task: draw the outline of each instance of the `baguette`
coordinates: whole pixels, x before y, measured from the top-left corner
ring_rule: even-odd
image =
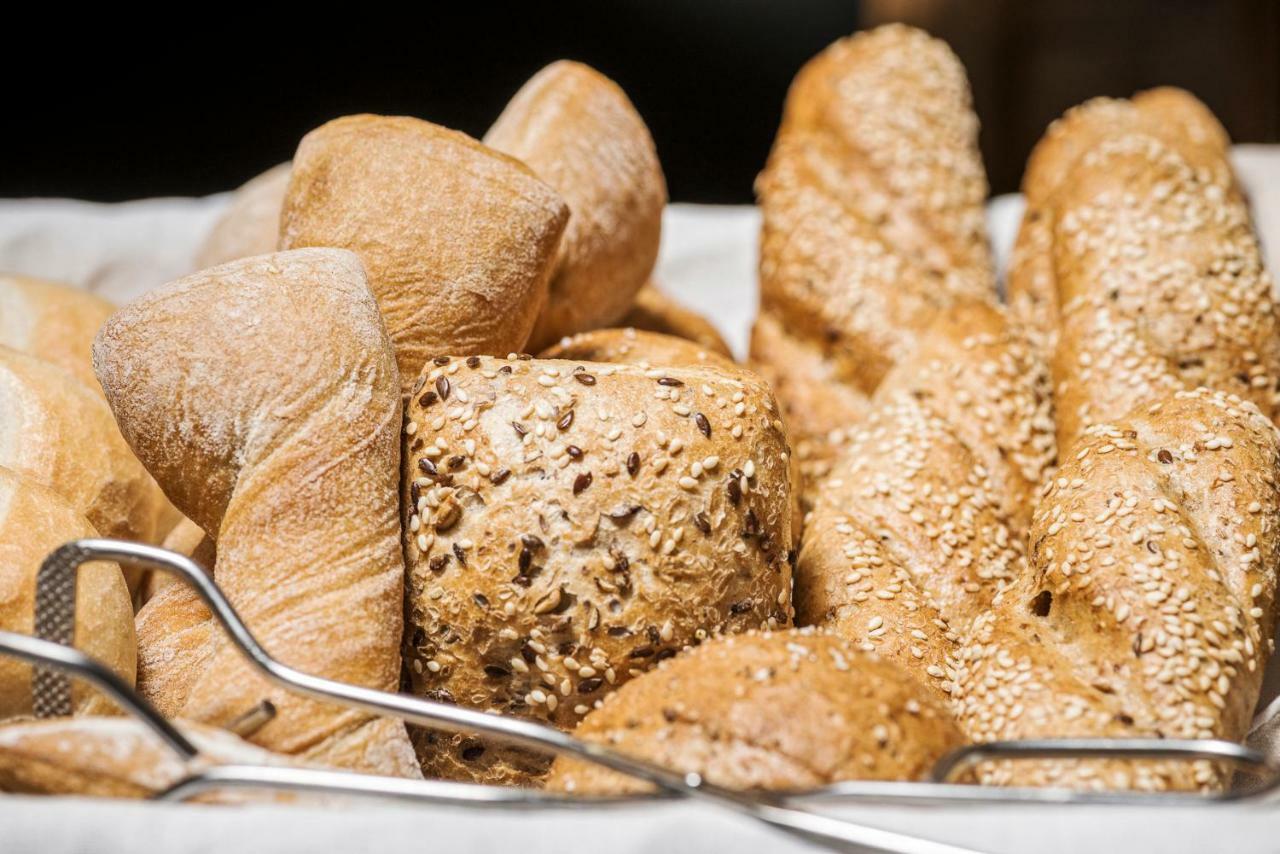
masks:
[[[94,351],[95,367],[125,437],[186,515],[217,540],[216,580],[247,624],[271,654],[305,672],[385,691],[399,684],[403,578],[396,486],[400,413],[399,380],[389,342],[357,256],[338,249],[309,249],[244,259],[173,282],[116,313],[99,334]],[[175,584],[147,604],[139,618],[143,642],[141,691],[166,715],[224,726],[266,698],[279,714],[251,737],[255,743],[278,752],[363,770],[402,775],[417,774],[402,723],[297,697],[262,681],[221,633],[204,625],[189,597],[185,608],[165,609],[187,589]],[[155,655],[149,636],[180,637],[204,631],[204,640],[192,645],[193,663],[184,669]]]
[[[619,689],[583,721],[575,735],[727,788],[762,790],[804,790],[850,779],[923,780],[937,759],[963,743],[959,732],[941,704],[901,677],[894,667],[831,636],[804,630],[719,637],[680,655]],[[647,785],[577,759],[560,758],[554,764],[546,785],[551,790],[591,794],[621,794],[647,790]]]
[[[278,165],[255,177],[234,191],[226,210],[210,231],[195,256],[196,269],[204,269],[242,258],[271,253],[276,250],[279,240],[281,212],[292,165],[287,162]]]
[[[568,361],[438,357],[421,377],[407,412],[402,500],[409,585],[406,661],[413,690],[418,694],[571,728],[609,691],[674,653],[717,632],[787,626],[791,620],[791,498],[786,438],[771,394],[758,378],[741,370],[699,366],[649,368]],[[547,770],[545,759],[480,739],[424,732],[416,740],[426,774],[503,783],[533,783]]]
[[[297,149],[282,213],[280,248],[333,247],[353,250],[362,260],[395,350],[404,392],[414,382],[428,358],[442,352],[503,355],[523,349],[544,304],[558,246],[569,215],[563,200],[524,165],[459,133],[413,118],[360,115],[333,120],[308,134]]]
[[[548,297],[528,342],[530,351],[541,350],[566,335],[616,324],[650,275],[657,259],[663,211],[667,200],[665,180],[648,129],[620,86],[584,64],[560,60],[541,70],[520,89],[485,136],[484,144],[520,159],[562,196],[571,212],[549,287]]]
[[[0,629],[25,634],[33,634],[36,578],[39,567],[47,554],[68,540],[98,536],[92,525],[58,494],[0,465]],[[130,685],[136,680],[136,648],[131,601],[121,570],[115,563],[93,562],[77,572],[74,647],[100,661]],[[31,666],[8,656],[0,658],[0,719],[32,713]],[[108,701],[82,682],[72,682],[72,700],[75,711],[83,713],[112,708]]]
[[[1141,406],[1114,423],[1094,425],[1064,455],[1062,469],[1047,484],[1032,527],[1030,567],[998,596],[991,611],[978,617],[959,654],[954,705],[968,737],[978,741],[1050,737],[1244,738],[1256,702],[1266,661],[1272,651],[1280,505],[1280,434],[1253,404],[1223,392],[1200,389]],[[1221,788],[1227,772],[1208,763],[1048,761],[985,763],[978,771],[984,784],[1153,789]]]

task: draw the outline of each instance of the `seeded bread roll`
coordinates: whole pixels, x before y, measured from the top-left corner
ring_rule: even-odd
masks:
[[[279,241],[281,210],[290,175],[291,164],[287,162],[278,165],[248,181],[233,193],[226,211],[210,231],[196,255],[196,269],[203,269],[239,259],[274,252]]]
[[[707,365],[730,370],[737,370],[733,361],[715,350],[710,350],[688,339],[630,328],[615,329],[598,329],[568,337],[539,354],[539,358],[577,361],[614,362],[652,366],[692,366]]]
[[[757,190],[764,218],[760,262],[761,310],[752,344],[752,361],[777,388],[798,439],[816,441],[860,415],[862,397],[872,394],[890,370],[919,346],[928,327],[960,298],[993,299],[994,279],[982,221],[986,185],[977,148],[977,127],[962,66],[944,44],[908,27],[888,26],[837,42],[803,68],[788,95],[782,126]],[[836,395],[828,390],[835,383],[849,387]]]
[[[954,694],[963,729],[977,741],[1049,737],[1145,737],[1241,739],[1246,732],[1272,646],[1280,506],[1280,434],[1253,404],[1227,394],[1200,389],[1137,408],[1122,420],[1091,427],[1067,453],[1057,477],[1048,483],[1031,531],[1031,567],[999,596],[991,612],[980,616],[962,651]],[[984,764],[979,775],[985,783],[1103,788],[1174,789],[1221,787],[1226,770],[1206,764],[1038,761]]]
[[[412,688],[417,694],[572,728],[605,693],[681,649],[716,633],[790,624],[791,509],[787,444],[774,402],[763,382],[749,373],[705,367],[653,368],[558,361],[439,358],[424,373],[409,404],[403,477],[410,620],[406,652]],[[421,732],[416,742],[426,774],[528,785],[546,769],[546,759],[469,737]]]
[[[739,789],[766,790],[810,789],[849,779],[922,780],[939,757],[963,744],[960,734],[942,706],[878,657],[860,652],[834,637],[805,630],[718,637],[669,661],[616,691],[577,728],[575,735],[682,772],[698,774],[713,784]],[[580,793],[613,794],[643,791],[647,786],[613,772],[575,760],[557,759],[547,780],[548,789]]]
[[[122,437],[106,402],[72,375],[50,363],[0,346],[0,464],[60,494],[104,536],[144,542],[155,542],[167,502],[155,481],[151,478]],[[133,569],[126,574],[132,590],[139,581],[140,573]]]
[[[484,138],[485,144],[519,159],[564,197],[571,214],[560,249],[547,300],[528,343],[530,352],[545,348],[562,337],[601,326],[615,325],[652,271],[657,258],[663,212],[667,199],[665,181],[650,132],[621,88],[605,76],[580,63],[559,60],[532,77],[512,99]]]
[[[97,394],[99,387],[91,365],[91,348],[94,334],[115,309],[112,304],[83,290],[24,276],[0,275],[0,345],[28,354],[49,362],[70,373]]]
[[[56,493],[0,465],[0,629],[25,634],[34,633],[35,580],[40,565],[49,552],[71,539],[98,536],[92,525]],[[136,649],[131,600],[120,569],[115,563],[97,562],[86,565],[77,575],[74,646],[103,663],[131,685],[135,681]],[[0,656],[0,718],[32,713],[31,666],[8,656]],[[84,683],[72,681],[73,702],[78,713],[114,707]]]
[[[267,650],[303,672],[391,691],[399,685],[404,567],[399,540],[397,475],[401,418],[400,387],[392,350],[357,256],[341,249],[309,249],[244,259],[173,282],[116,313],[99,334],[94,353],[96,371],[127,440],[189,518],[217,539],[216,581]],[[267,749],[341,766],[400,775],[417,773],[406,734],[401,723],[301,698],[262,681],[220,631],[209,629],[204,646],[192,645],[193,661],[154,655],[144,641],[142,691],[164,714],[222,726],[268,698],[279,714],[251,737]],[[159,639],[200,631],[191,598],[176,600],[185,608],[167,609],[186,587],[173,585],[147,604],[138,620],[143,628],[159,622]]]
[[[430,356],[442,352],[506,355],[523,349],[547,297],[548,283],[569,212],[562,199],[520,162],[484,146],[466,135],[412,118],[359,115],[333,120],[305,136],[297,150],[282,214],[280,248],[339,247],[360,255],[392,342],[406,392]]]
[[[1152,135],[1178,151],[1200,173],[1201,178],[1236,196],[1240,195],[1228,159],[1230,141],[1219,123],[1206,106],[1184,90],[1168,87],[1140,92],[1132,100],[1096,98],[1072,109],[1050,125],[1029,158],[1022,188],[1026,202],[1023,221],[1012,252],[1006,286],[1012,312],[1049,354],[1056,343],[1061,315],[1053,262],[1053,198],[1067,182],[1079,160],[1103,140],[1134,131]]]
[[[704,317],[681,304],[662,290],[652,280],[637,292],[634,302],[618,322],[617,326],[680,337],[695,343],[708,350],[732,359],[733,353],[714,325]]]
[[[262,766],[296,765],[289,758],[258,748],[224,731],[186,721],[177,722],[179,730],[200,750],[200,756],[188,765],[139,721],[122,717],[82,717],[38,721],[20,720],[0,725],[0,791],[24,794],[63,795],[140,799],[152,796],[200,769],[219,764]],[[262,795],[231,791],[206,794],[197,799],[202,802],[237,803],[263,799]]]

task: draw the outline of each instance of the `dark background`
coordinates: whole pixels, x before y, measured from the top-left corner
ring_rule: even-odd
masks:
[[[1021,0],[669,0],[601,0],[595,3],[451,4],[408,14],[373,8],[333,10],[320,4],[278,21],[244,20],[217,28],[195,18],[175,33],[160,34],[149,25],[134,30],[51,39],[35,62],[3,58],[8,128],[0,133],[0,196],[69,196],[108,201],[157,195],[194,195],[226,190],[288,157],[304,132],[333,117],[359,111],[415,115],[480,136],[522,82],[541,66],[562,56],[588,62],[621,83],[652,129],[675,201],[746,202],[771,142],[788,82],[802,63],[838,36],[888,20],[912,20],[949,41],[968,67],[983,128],[982,145],[995,192],[1015,190],[1027,154],[1047,122],[1071,105],[1096,94],[1125,95],[1160,82],[1186,85],[1207,101],[1238,141],[1275,141],[1280,135],[1280,4],[1273,0]]]

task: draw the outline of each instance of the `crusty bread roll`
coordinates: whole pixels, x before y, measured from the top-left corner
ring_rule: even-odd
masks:
[[[520,159],[563,197],[571,213],[549,288],[549,295],[528,343],[531,352],[544,348],[564,336],[602,326],[615,325],[653,269],[657,256],[666,197],[666,184],[649,130],[620,86],[584,64],[560,60],[541,70],[520,89],[485,136],[485,144]]]
[[[614,329],[598,329],[568,337],[539,354],[539,358],[575,361],[614,362],[652,366],[693,366],[706,365],[734,370],[735,366],[731,359],[715,350],[708,349],[693,341],[666,334],[642,331],[630,327]]]
[[[217,539],[216,581],[268,651],[301,671],[393,691],[399,684],[403,569],[399,540],[397,466],[401,406],[398,377],[389,341],[357,256],[341,249],[309,249],[244,259],[173,282],[116,313],[99,334],[94,351],[95,367],[125,437],[186,515]],[[268,749],[347,767],[403,775],[417,771],[401,723],[305,699],[264,683],[220,632],[209,631],[196,666],[156,659],[144,640],[142,690],[166,715],[222,725],[269,698],[279,714],[251,737]],[[186,590],[175,584],[147,604],[138,625],[166,620],[166,604]],[[196,630],[199,623],[189,609],[176,609],[176,632],[155,631],[159,638]]]
[[[0,346],[0,464],[62,495],[103,536],[143,542],[155,542],[168,501],[125,442],[104,399],[54,364]],[[126,573],[132,590],[139,580],[139,572],[132,569]]]
[[[999,596],[991,612],[980,615],[960,655],[954,690],[957,711],[968,736],[977,741],[1046,737],[1148,737],[1241,739],[1246,732],[1273,644],[1276,567],[1280,557],[1280,485],[1280,434],[1253,404],[1227,394],[1200,389],[1140,407],[1113,423],[1094,425],[1063,456],[1063,466],[1046,487],[1031,533],[1031,566]],[[1037,761],[984,764],[979,773],[984,783],[1102,788],[1179,789],[1222,785],[1226,771],[1207,764]]]
[[[977,148],[977,127],[962,66],[945,45],[910,27],[888,26],[837,42],[809,63],[797,77],[788,96],[781,130],[757,188],[764,219],[760,263],[761,311],[752,345],[752,361],[776,388],[797,438],[815,441],[863,414],[862,397],[873,393],[888,372],[918,346],[926,329],[960,298],[992,298],[995,286],[981,218],[986,185]],[[851,390],[833,394],[828,387],[838,382]]]
[[[791,619],[791,508],[787,444],[775,403],[763,381],[746,371],[686,366],[657,368],[543,360],[438,357],[421,377],[410,401],[402,466],[409,591],[406,659],[414,692],[487,710],[527,716],[570,729],[607,692],[682,648],[717,632],[788,625]],[[494,782],[531,783],[546,767],[544,758],[468,737],[425,733],[417,743],[426,773]]]
[[[636,293],[634,302],[616,324],[620,327],[627,327],[684,338],[731,360],[734,355],[714,325],[704,317],[681,304],[651,281]]]
[[[185,518],[167,534],[162,544],[163,548],[192,558],[202,567],[212,570],[216,560],[216,547],[212,539],[194,523]],[[165,572],[157,571],[149,571],[143,579],[139,601],[144,604],[170,585],[183,583],[177,578]]]
[[[210,231],[195,256],[195,269],[203,269],[242,258],[275,252],[279,241],[281,210],[290,175],[291,164],[287,162],[275,166],[250,180],[235,191],[226,210]]]
[[[923,780],[937,759],[962,744],[961,735],[941,704],[907,680],[891,665],[832,636],[805,630],[720,637],[674,658],[615,692],[577,728],[576,735],[685,773],[697,773],[711,783],[738,789],[777,790],[810,789],[849,779]],[[599,767],[564,757],[555,762],[546,785],[553,790],[600,794],[642,791],[646,785]]]
[[[94,335],[114,310],[112,304],[83,290],[24,276],[0,275],[0,345],[28,354],[52,363],[70,373],[96,393],[99,388],[91,366],[91,348]]]
[[[0,630],[33,634],[36,576],[41,563],[49,553],[69,540],[98,536],[92,525],[56,493],[0,465]],[[136,649],[131,601],[121,570],[115,563],[94,562],[77,571],[75,647],[105,664],[130,685],[135,681]],[[31,665],[0,655],[0,718],[32,713]],[[77,712],[115,707],[82,682],[72,682],[72,698]]]
[[[523,350],[547,296],[548,283],[568,216],[564,201],[520,162],[480,144],[466,135],[412,118],[359,115],[334,120],[307,134],[297,150],[282,214],[280,248],[335,247],[356,251],[363,263],[393,345],[406,392],[429,357],[441,352],[502,355]]]
[[[221,764],[261,766],[297,765],[296,761],[251,745],[228,732],[186,721],[178,722],[178,727],[200,752],[199,757],[188,765],[139,721],[122,717],[79,717],[36,721],[16,721],[0,726],[0,791],[27,794],[66,795],[139,799],[149,797],[184,779],[195,770]],[[202,802],[238,803],[262,798],[261,794],[231,791],[206,794],[197,799]]]
[[[1050,125],[1029,158],[1022,187],[1027,205],[1012,253],[1006,284],[1009,303],[1015,316],[1049,353],[1056,344],[1060,319],[1060,304],[1055,278],[1053,254],[1053,197],[1066,183],[1078,161],[1104,139],[1132,132],[1152,135],[1178,151],[1199,173],[1201,178],[1235,196],[1239,193],[1228,159],[1230,141],[1224,129],[1204,104],[1183,90],[1169,87],[1140,92],[1131,100],[1096,98],[1072,109]]]

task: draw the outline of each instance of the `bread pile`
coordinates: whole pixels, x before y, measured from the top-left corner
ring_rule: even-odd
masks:
[[[292,160],[243,186],[199,254],[197,271],[117,311],[49,284],[0,279],[0,593],[0,626],[29,632],[34,567],[55,543],[92,533],[165,542],[200,558],[265,647],[289,665],[337,680],[539,722],[729,787],[789,790],[853,779],[921,780],[945,753],[975,741],[1072,736],[1242,739],[1272,650],[1280,516],[1280,356],[1272,291],[1221,128],[1199,101],[1175,89],[1087,103],[1051,126],[1026,170],[1027,208],[1003,304],[983,227],[984,180],[966,74],[947,46],[914,29],[894,25],[838,41],[800,70],[759,185],[761,306],[744,368],[712,326],[652,284],[666,190],[650,134],[621,89],[589,67],[561,61],[541,71],[515,96],[482,141],[413,117],[345,116],[307,134]],[[208,761],[262,761],[596,793],[643,788],[614,773],[469,734],[440,733],[290,695],[255,676],[185,585],[144,584],[135,620],[120,568],[100,565],[82,575],[76,640],[208,747]],[[0,725],[0,789],[142,796],[181,776],[99,697],[80,691],[75,718]],[[979,783],[1106,789],[1222,789],[1226,771],[1210,764],[1058,760],[980,765]],[[0,661],[0,716],[30,712],[29,669]],[[245,728],[245,715],[267,701],[275,717]]]

